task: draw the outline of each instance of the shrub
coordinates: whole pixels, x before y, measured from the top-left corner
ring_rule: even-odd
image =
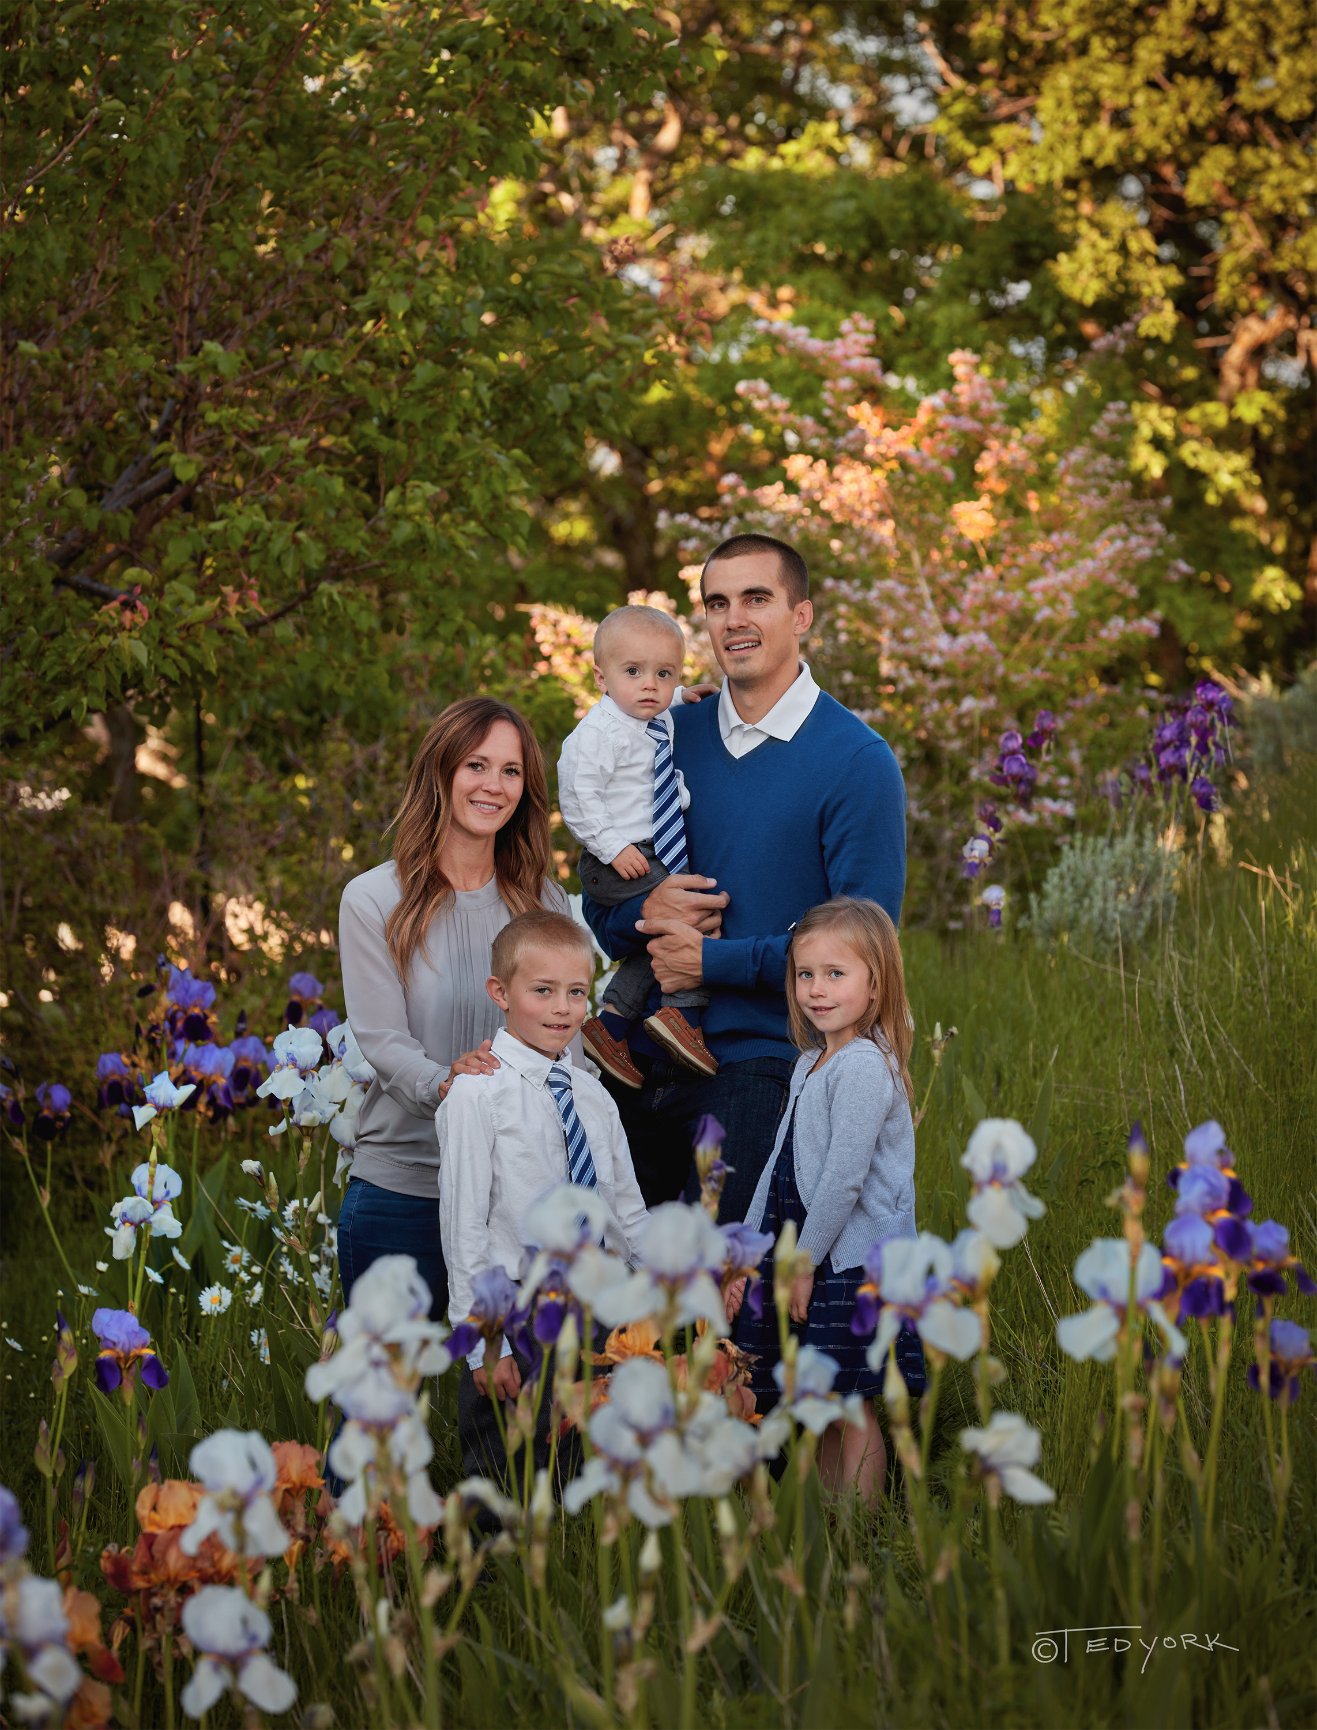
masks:
[[[1040,893],[1031,896],[1029,912],[1023,922],[1042,948],[1064,941],[1083,951],[1097,953],[1135,946],[1153,925],[1167,924],[1174,915],[1177,860],[1153,826],[1134,825],[1122,831],[1104,836],[1078,836],[1068,842],[1045,877]]]

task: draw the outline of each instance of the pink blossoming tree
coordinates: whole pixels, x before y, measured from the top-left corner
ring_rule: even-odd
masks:
[[[788,323],[760,326],[777,342],[798,386],[790,398],[760,379],[737,387],[748,411],[742,433],[746,458],[775,477],[758,483],[736,472],[724,476],[717,515],[669,519],[686,557],[701,557],[718,538],[749,529],[772,533],[800,547],[813,570],[817,623],[806,650],[821,682],[886,736],[903,762],[910,794],[911,855],[931,876],[927,888],[949,890],[959,879],[959,844],[1004,729],[1030,726],[1038,708],[1058,716],[1060,749],[1022,822],[1042,826],[1073,816],[1079,773],[1098,735],[1137,706],[1111,703],[1121,680],[1136,675],[1144,643],[1158,633],[1158,617],[1139,603],[1153,583],[1182,576],[1158,503],[1137,496],[1122,454],[1130,420],[1124,404],[1108,405],[1087,427],[1066,395],[1019,400],[1008,383],[988,375],[971,352],[952,354],[952,386],[917,399],[884,376],[869,321],[855,315],[831,341]],[[1120,754],[1114,738],[1095,753],[1102,766]]]

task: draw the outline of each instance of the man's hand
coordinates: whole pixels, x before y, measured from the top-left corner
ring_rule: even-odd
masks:
[[[718,684],[704,683],[693,687],[683,687],[682,696],[683,703],[689,703],[698,702],[707,697],[718,695],[721,688]]]
[[[490,1392],[490,1378],[483,1366],[472,1373],[477,1391],[484,1397],[492,1397],[510,1402],[515,1401],[521,1391],[521,1374],[514,1355],[508,1354],[499,1359],[492,1376],[493,1393]]]
[[[499,1059],[492,1054],[492,1041],[487,1039],[477,1048],[458,1057],[452,1065],[448,1079],[439,1085],[438,1095],[441,1102],[445,1099],[454,1079],[460,1074],[484,1074],[491,1073],[501,1067]]]
[[[633,844],[628,844],[610,863],[612,868],[625,880],[633,880],[645,876],[651,868],[649,862],[639,848]]]
[[[651,921],[685,924],[708,936],[718,936],[721,926],[721,910],[729,903],[728,893],[717,890],[715,879],[692,873],[670,875],[647,895],[642,910],[644,924],[637,927],[644,930]]]
[[[727,1319],[729,1325],[734,1322],[742,1306],[747,1288],[747,1277],[743,1275],[730,1285],[725,1295],[725,1311]]]
[[[637,922],[637,929],[651,938],[647,945],[656,979],[664,994],[696,989],[703,983],[702,956],[704,938],[698,930],[688,924],[647,919]]]

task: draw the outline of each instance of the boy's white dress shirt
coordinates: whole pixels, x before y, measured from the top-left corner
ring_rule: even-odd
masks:
[[[628,845],[652,839],[653,825],[655,739],[647,733],[647,721],[629,715],[605,694],[564,741],[558,767],[559,801],[562,817],[578,842],[604,863],[610,863]],[[667,710],[654,717],[664,725],[671,746],[673,734],[672,714]],[[683,811],[689,804],[689,794],[679,771],[676,777]],[[672,697],[675,704],[684,700],[679,686]]]
[[[552,1061],[502,1029],[495,1036],[491,1047],[501,1066],[490,1074],[457,1076],[434,1118],[440,1147],[439,1191],[442,1245],[449,1278],[451,1319],[456,1326],[470,1314],[475,1276],[489,1267],[501,1264],[512,1278],[518,1278],[527,1249],[523,1221],[531,1205],[568,1176],[565,1136],[557,1104],[546,1083]],[[637,1238],[648,1217],[616,1106],[600,1082],[584,1069],[572,1068],[573,1098],[592,1151],[599,1198],[607,1205],[603,1246],[634,1262]],[[483,1343],[468,1356],[473,1369],[483,1365]],[[503,1356],[512,1349],[504,1338]]]

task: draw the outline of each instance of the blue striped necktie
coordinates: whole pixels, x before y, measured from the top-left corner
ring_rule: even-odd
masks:
[[[670,873],[687,873],[689,869],[685,830],[677,779],[668,732],[662,721],[655,719],[647,723],[646,730],[655,742],[653,813],[653,845],[658,859]]]
[[[547,1073],[547,1083],[557,1105],[565,1136],[569,1179],[575,1186],[591,1189],[597,1188],[597,1174],[586,1134],[575,1107],[570,1067],[560,1062],[552,1064]]]

